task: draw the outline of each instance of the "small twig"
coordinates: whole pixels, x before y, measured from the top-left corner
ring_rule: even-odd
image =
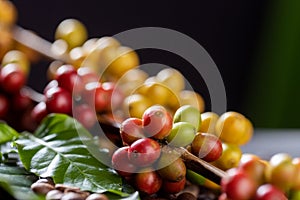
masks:
[[[220,184],[221,179],[225,176],[226,176],[226,172],[220,169],[201,159],[197,157],[191,153],[186,150],[186,149],[182,147],[180,148],[176,148],[176,149],[179,153],[180,151],[181,157],[184,161],[186,165],[186,167],[200,174],[206,178],[218,184]]]
[[[53,60],[60,60],[66,63],[70,63],[70,59],[66,56],[58,56],[54,54],[51,50],[52,43],[44,39],[30,31],[23,28],[19,26],[15,26],[12,31],[13,33],[13,39],[18,42],[27,47],[39,53],[44,56]]]

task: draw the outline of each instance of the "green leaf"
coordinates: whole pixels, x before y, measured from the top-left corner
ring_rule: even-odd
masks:
[[[123,198],[120,199],[120,197],[115,195],[116,194],[109,193],[105,195],[111,200],[140,200],[139,193],[140,192],[135,191],[137,192],[132,193],[130,196]]]
[[[0,144],[2,144],[13,140],[14,139],[19,137],[19,133],[15,130],[6,124],[4,123],[0,123]]]
[[[110,192],[124,196],[128,196],[128,194],[122,192],[122,181],[115,171],[101,163],[101,162],[92,155],[98,150],[98,146],[93,146],[93,138],[91,134],[72,118],[66,115],[60,114],[53,114],[48,116],[34,134],[35,135],[28,134],[22,138],[18,139],[16,142],[21,161],[26,169],[42,177],[52,177],[55,183],[61,183],[66,185],[78,187],[84,190],[101,193],[106,192]],[[88,150],[93,149],[93,154]]]
[[[31,191],[30,187],[31,185],[37,178],[36,176],[28,172],[23,168],[16,166],[12,166],[0,165],[0,186],[16,199],[29,200],[38,200],[45,199],[39,196],[38,196]]]

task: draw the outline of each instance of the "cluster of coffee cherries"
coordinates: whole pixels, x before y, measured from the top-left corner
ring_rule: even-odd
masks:
[[[120,43],[116,38],[108,36],[104,36],[100,38],[88,38],[88,32],[84,24],[77,19],[69,18],[60,22],[56,28],[55,33],[55,40],[52,45],[51,50],[55,57],[60,58],[78,68],[82,66],[87,66],[93,70],[97,75],[101,75],[101,82],[109,80],[114,82],[126,72],[131,69],[137,68],[139,65],[139,59],[137,53],[132,49],[126,46],[120,44]]]
[[[74,66],[66,64],[58,67],[54,75],[54,79],[49,82],[44,89],[43,93],[44,97],[44,100],[38,103],[32,110],[31,116],[38,124],[44,117],[50,113],[63,113],[74,117],[84,126],[88,129],[92,128],[98,120],[96,115],[97,113],[110,112],[113,106],[118,107],[122,102],[122,94],[116,91],[114,82],[104,82],[100,83],[96,74],[92,72],[89,68],[82,67],[77,70]]]
[[[28,115],[34,104],[34,103],[30,97],[30,93],[26,86],[30,65],[26,55],[21,52],[17,50],[11,50],[6,53],[3,58],[1,63],[0,70],[0,120],[6,121],[9,124],[18,130],[26,129],[30,128],[30,123],[28,123]],[[17,115],[14,113],[18,113]]]
[[[202,112],[203,112],[205,108],[205,104],[203,99],[201,95],[197,92],[192,90],[186,89],[185,81],[184,77],[181,72],[175,69],[170,67],[166,67],[158,71],[156,75],[150,76],[144,70],[138,69],[134,69],[130,70],[123,75],[117,82],[117,86],[126,96],[123,107],[125,111],[123,111],[124,115],[124,118],[133,117],[141,118],[145,110],[149,107],[153,105],[158,104],[164,106],[172,115],[182,105],[191,105],[197,108]]]
[[[206,134],[198,132],[201,122],[201,115],[198,109],[190,105],[185,105],[180,107],[173,116],[161,105],[153,105],[144,111],[142,118],[138,118],[132,117],[128,118],[121,123],[120,132],[122,140],[124,146],[117,149],[112,156],[112,166],[121,176],[134,185],[134,187],[142,193],[150,195],[161,191],[168,194],[175,194],[184,189],[186,182],[186,168],[185,164],[176,148],[191,146],[193,153],[205,160],[210,161],[218,159],[222,152],[222,148],[221,141],[215,136],[211,134]]]
[[[277,153],[268,160],[264,160],[253,154],[243,154],[240,162],[238,166],[227,171],[227,175],[222,179],[221,184],[223,193],[220,199],[224,200],[228,199],[235,200],[239,199],[252,200],[270,200],[274,199],[283,200],[291,199],[294,200],[299,199],[300,195],[300,158],[292,158],[289,154],[283,153]]]
[[[257,156],[252,154],[243,154],[240,147],[251,140],[253,133],[253,126],[248,118],[237,112],[230,111],[224,113],[220,116],[212,112],[205,112],[201,114],[202,123],[199,131],[210,133],[216,135],[222,142],[222,155],[216,160],[210,163],[226,171],[226,175],[221,182],[221,193],[220,200],[268,200],[277,199],[281,200],[290,199],[299,199],[299,179],[300,175],[299,166],[300,158],[293,158],[287,154],[283,153],[276,154],[268,160],[264,160]]]
[[[253,126],[250,120],[240,113],[232,111],[228,111],[219,116],[219,115],[213,112],[205,112],[201,114],[202,123],[200,129],[201,132],[209,133],[215,135],[221,140],[222,144],[222,149],[223,149],[221,157],[215,161],[211,162],[211,164],[223,170],[227,170],[238,166],[243,153],[241,147],[246,144],[250,141],[253,135]]]

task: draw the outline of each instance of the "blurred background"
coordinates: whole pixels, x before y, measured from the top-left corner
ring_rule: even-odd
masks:
[[[58,0],[44,1],[34,0],[18,1],[13,1],[18,10],[18,24],[24,28],[32,30],[42,37],[53,42],[55,29],[60,22],[67,18],[76,18],[85,24],[89,34],[89,38],[106,36],[110,36],[134,28],[151,26],[169,28],[187,35],[195,40],[206,49],[218,67],[223,78],[226,90],[228,109],[243,113],[253,121],[255,127],[262,128],[299,128],[300,98],[299,90],[300,82],[300,61],[298,56],[300,48],[300,1],[294,0],[285,1],[279,0],[244,0],[220,1],[216,0],[206,1],[190,1],[186,2],[162,1],[158,3],[151,1],[110,1],[88,0],[84,1]],[[207,110],[209,110],[210,102],[209,95],[206,86],[201,77],[193,76],[192,66],[185,60],[171,53],[150,49],[138,51],[142,64],[149,63],[160,63],[178,69],[190,82],[194,89],[203,96],[207,104]],[[34,64],[29,85],[40,90],[47,82],[45,70],[48,66],[47,62]]]

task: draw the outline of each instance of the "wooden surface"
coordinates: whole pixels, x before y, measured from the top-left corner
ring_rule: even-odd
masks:
[[[277,153],[288,153],[294,157],[300,157],[300,130],[292,129],[259,129],[255,131],[255,132],[252,140],[247,144],[242,147],[243,152],[248,153],[253,153],[260,156],[265,159],[269,159],[273,155]]]

